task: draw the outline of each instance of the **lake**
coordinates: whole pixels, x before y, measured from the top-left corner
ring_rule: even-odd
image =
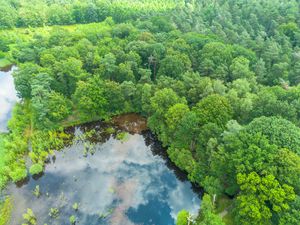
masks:
[[[117,133],[125,130],[130,131],[122,140],[118,140],[115,134],[109,134],[105,123],[97,122],[71,128],[67,131],[75,137],[72,142],[62,150],[56,153],[55,157],[47,164],[44,175],[38,178],[31,178],[19,188],[14,183],[9,186],[8,191],[13,197],[15,206],[13,212],[11,225],[18,225],[23,223],[22,214],[30,207],[36,216],[38,224],[59,225],[70,224],[69,218],[72,214],[78,219],[76,224],[89,225],[134,225],[174,225],[177,213],[184,208],[192,213],[196,214],[200,206],[200,190],[194,187],[188,182],[185,174],[180,171],[168,160],[165,150],[150,132],[145,129],[145,122],[130,121],[136,116],[125,116],[126,120],[125,124],[120,117],[115,118],[118,124],[114,127]],[[49,212],[50,208],[57,208],[59,212],[57,218],[50,217]],[[39,185],[41,196],[37,198],[32,191]],[[78,203],[79,207],[77,211],[72,208],[73,203]],[[94,131],[93,135],[88,137],[84,134]]]
[[[3,67],[2,72],[0,69],[0,133],[3,132],[7,132],[7,123],[11,116],[11,114],[13,107],[17,101],[18,100],[17,95],[14,84],[14,82],[12,74],[13,72],[16,68],[15,66],[12,66],[4,68]]]

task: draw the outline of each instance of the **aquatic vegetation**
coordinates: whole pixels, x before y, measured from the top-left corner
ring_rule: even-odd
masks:
[[[122,218],[134,221],[134,217],[142,218],[138,213],[132,213],[130,217],[125,214],[127,210],[129,211],[131,205],[142,204],[153,198],[157,207],[157,212],[152,213],[159,216],[159,212],[163,215],[168,224],[173,224],[173,219],[169,214],[167,205],[173,209],[174,204],[171,202],[160,205],[161,194],[165,193],[171,194],[173,192],[172,188],[176,188],[180,186],[179,195],[186,194],[191,197],[183,199],[184,203],[179,203],[184,206],[187,205],[196,212],[199,206],[200,201],[196,193],[192,191],[190,183],[186,182],[184,183],[176,177],[172,170],[165,165],[165,161],[157,155],[152,154],[144,139],[151,133],[143,135],[129,135],[129,140],[125,143],[121,143],[113,137],[107,139],[103,144],[102,140],[95,145],[102,151],[87,159],[82,157],[82,149],[83,145],[74,144],[65,148],[64,150],[56,154],[56,161],[47,165],[45,172],[42,178],[37,180],[30,179],[28,184],[20,188],[14,188],[13,193],[17,199],[24,198],[27,206],[32,205],[34,211],[37,217],[39,224],[69,224],[69,218],[72,214],[76,216],[78,224],[109,224],[109,221]],[[49,211],[51,207],[60,209],[59,218],[54,219],[48,215]],[[15,209],[15,219],[11,225],[19,225],[17,222],[23,206],[19,204]],[[32,193],[32,189],[38,184],[42,193],[38,200]],[[153,197],[147,196],[140,196],[138,192],[146,192],[153,189],[154,187]],[[159,177],[165,177],[175,185],[172,187]],[[118,156],[118,163],[111,163],[115,158],[118,153],[122,153]],[[159,225],[164,225],[157,219],[153,223]],[[94,214],[95,211],[97,213],[91,219],[88,215]],[[152,205],[146,205],[145,207],[150,210]],[[142,177],[149,177],[150,179],[145,181]],[[38,206],[43,203],[42,211]],[[139,148],[130,148],[130,146],[139,146]],[[126,163],[129,161],[135,162],[135,164]],[[100,221],[99,216],[105,218]],[[46,196],[48,191],[51,197]],[[104,163],[99,167],[99,162]],[[155,143],[153,139],[150,144]],[[95,170],[89,168],[98,168]],[[148,217],[143,220],[147,221]],[[156,168],[160,168],[158,172]],[[105,197],[105,201],[101,200]],[[78,207],[78,211],[74,210]]]
[[[75,211],[78,211],[79,207],[79,202],[78,204],[77,202],[73,204],[72,207]]]
[[[84,142],[84,146],[83,155],[85,157],[87,157],[90,152],[91,155],[95,154],[96,150],[95,148],[95,144],[88,142]]]
[[[125,142],[128,138],[128,132],[121,132],[117,134],[116,137],[118,140]]]
[[[115,193],[116,192],[114,188],[112,187],[110,187],[108,191],[111,193]]]
[[[12,197],[6,197],[4,201],[2,202],[0,202],[0,225],[8,225],[11,217],[11,213],[13,208],[13,202],[11,198]]]
[[[75,142],[80,142],[78,141],[84,142],[89,139],[93,137],[96,133],[96,130],[94,129],[90,129],[92,130],[86,131],[84,132],[75,136],[73,140]]]
[[[91,155],[94,155],[96,151],[96,150],[94,146],[92,146],[89,151]]]
[[[83,157],[87,157],[88,156],[88,152],[87,149],[84,149],[83,152]]]
[[[37,225],[37,220],[35,215],[32,210],[33,209],[28,208],[26,213],[23,214],[23,217],[26,222],[26,223],[21,224],[23,225]]]
[[[84,139],[88,139],[93,137],[96,133],[96,130],[94,129],[89,130],[91,131],[86,131],[83,135]]]
[[[68,204],[68,200],[65,194],[63,193],[65,192],[62,192],[59,197],[60,205],[58,206],[62,207],[67,205]]]
[[[70,216],[69,220],[71,225],[75,225],[76,223],[76,218],[73,214],[72,216]]]
[[[115,133],[115,129],[112,127],[110,127],[106,129],[105,132],[109,134],[111,134]]]
[[[38,198],[41,196],[40,187],[39,185],[36,185],[35,189],[33,191],[34,196],[36,196]]]
[[[37,163],[33,164],[30,168],[29,171],[31,175],[37,175],[43,172],[44,168],[42,167],[44,166],[39,163]]]
[[[63,148],[65,143],[69,140],[70,136],[63,131],[59,130],[49,131],[41,131],[37,130],[32,134],[31,139],[32,150],[29,154],[30,157],[32,161],[33,162],[37,164],[38,163],[43,166],[45,162],[49,159],[49,156],[54,154],[54,150],[59,150]]]
[[[140,127],[148,126],[166,149],[165,153],[175,165],[187,173],[190,180],[203,188],[213,199],[213,206],[223,194],[233,197],[234,221],[238,224],[288,224],[291,220],[295,224],[300,224],[299,216],[294,216],[299,207],[295,202],[300,196],[299,167],[300,163],[300,116],[299,112],[300,78],[299,48],[300,44],[299,0],[262,0],[258,1],[234,0],[197,1],[193,0],[84,0],[80,1],[18,0],[1,0],[0,45],[0,65],[7,59],[19,65],[14,75],[16,90],[21,101],[15,108],[9,127],[10,132],[0,142],[0,189],[4,188],[8,181],[21,181],[27,177],[25,158],[28,154],[34,165],[28,170],[33,174],[40,172],[54,151],[64,147],[64,133],[60,127],[68,124],[104,120],[123,113],[137,113],[147,117]],[[82,150],[85,158],[97,151],[92,144],[96,131],[87,126],[86,132],[77,138],[84,146]],[[217,225],[223,219],[210,208],[200,219],[206,224],[213,219]],[[123,131],[139,130],[140,125],[124,121]],[[127,141],[128,133],[119,131],[115,137],[122,142]],[[206,196],[202,204],[211,207]],[[6,29],[16,27],[29,27],[24,29]],[[46,25],[72,25],[49,27]]]
[[[99,215],[99,219],[105,219],[108,215],[101,213],[99,213],[98,217]]]
[[[112,208],[108,209],[108,211],[104,213],[99,213],[98,217],[99,215],[99,219],[105,219],[106,218],[113,213],[114,209],[115,208]]]
[[[49,215],[51,217],[55,219],[56,219],[60,216],[59,215],[60,212],[58,208],[50,208]]]

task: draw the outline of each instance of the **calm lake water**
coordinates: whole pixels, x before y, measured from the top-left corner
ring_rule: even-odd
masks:
[[[69,217],[74,214],[78,220],[76,224],[89,225],[131,225],[135,224],[152,225],[174,225],[177,213],[182,209],[186,209],[196,214],[200,205],[200,191],[193,187],[186,179],[185,175],[177,169],[167,158],[164,150],[150,132],[146,131],[130,134],[122,141],[116,139],[114,135],[103,134],[105,129],[100,122],[73,128],[70,132],[76,136],[73,142],[61,151],[56,153],[56,157],[46,166],[45,174],[37,179],[31,178],[23,187],[16,187],[13,183],[8,190],[13,197],[15,206],[13,213],[11,225],[22,225],[22,214],[30,207],[36,216],[38,224],[59,225],[65,225],[70,224]],[[59,217],[54,219],[49,216],[49,208],[59,208]],[[91,138],[84,137],[84,133],[92,128],[97,131]],[[38,199],[32,194],[37,184],[40,188],[41,195]],[[75,203],[79,203],[79,208],[76,212],[71,206]],[[84,155],[87,145],[93,154]]]
[[[14,66],[6,68],[5,67],[5,71],[0,71],[0,132],[7,132],[7,123],[11,116],[12,109],[18,99],[17,96],[15,89],[14,82],[12,75],[12,72],[17,68]]]

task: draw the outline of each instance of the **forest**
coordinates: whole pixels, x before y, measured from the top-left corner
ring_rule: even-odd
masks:
[[[30,174],[37,174],[43,171],[47,157],[63,145],[65,127],[97,120],[109,121],[113,116],[131,112],[137,113],[147,118],[148,126],[165,148],[169,157],[179,168],[187,173],[189,180],[205,190],[198,217],[193,223],[188,222],[189,212],[183,209],[177,216],[177,225],[220,225],[224,224],[261,225],[275,224],[282,225],[300,225],[300,23],[300,2],[296,0],[217,0],[213,1],[175,0],[136,0],[132,1],[92,0],[77,1],[65,0],[0,0],[0,64],[16,64],[19,68],[13,75],[18,96],[21,100],[14,108],[13,115],[8,125],[10,133],[0,135],[0,188],[4,190],[8,183],[21,181]],[[8,199],[0,205],[0,224],[5,225],[11,206]],[[218,209],[224,205],[227,214],[222,217]],[[25,157],[30,157],[32,164],[28,169]],[[27,147],[30,141],[32,150]]]

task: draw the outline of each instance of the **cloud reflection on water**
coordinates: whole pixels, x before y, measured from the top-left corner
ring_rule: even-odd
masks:
[[[63,209],[67,215],[59,220],[63,224],[73,212],[70,206],[75,202],[80,202],[80,207],[79,224],[84,224],[88,225],[97,224],[102,224],[125,225],[131,225],[135,223],[129,218],[133,217],[142,224],[152,224],[147,221],[143,221],[143,217],[139,215],[140,207],[147,207],[150,201],[157,203],[157,215],[161,215],[168,224],[174,224],[174,220],[178,212],[183,208],[196,212],[199,207],[200,201],[196,194],[192,191],[190,183],[179,181],[171,170],[165,165],[165,161],[157,155],[153,155],[150,149],[150,146],[146,147],[143,135],[130,135],[128,140],[124,143],[113,138],[111,138],[103,144],[96,144],[96,154],[86,158],[82,156],[84,145],[81,143],[73,145],[66,150],[57,154],[55,164],[49,164],[43,177],[37,181],[31,180],[28,185],[18,190],[13,187],[13,192],[18,203],[16,211],[14,216],[18,217],[18,213],[22,213],[26,207],[32,208],[42,223],[46,223],[49,208],[59,204],[62,200],[58,197],[63,192],[68,203]],[[44,195],[39,199],[34,198],[31,191],[39,183],[42,192],[49,192],[50,199]],[[96,218],[100,213],[104,214],[110,211],[112,211],[107,221],[102,222]],[[166,224],[157,220],[155,225],[164,225]],[[135,213],[130,215],[129,210]]]
[[[7,130],[7,122],[10,117],[11,112],[14,105],[17,101],[18,100],[15,89],[13,77],[11,76],[12,72],[15,68],[14,66],[10,71],[6,72],[0,71],[0,132],[6,132]]]

